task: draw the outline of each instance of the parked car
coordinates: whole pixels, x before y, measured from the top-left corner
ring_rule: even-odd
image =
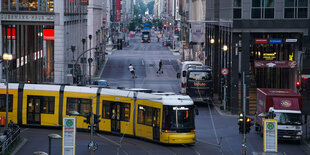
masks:
[[[163,42],[163,45],[166,46],[172,46],[172,44],[173,40],[170,38],[165,38]]]

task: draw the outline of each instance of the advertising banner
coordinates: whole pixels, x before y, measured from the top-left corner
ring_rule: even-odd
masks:
[[[255,60],[254,63],[254,67],[257,68],[296,68],[297,66],[297,61],[269,61],[259,60]]]
[[[192,29],[192,40],[190,41],[197,43],[204,43],[205,41],[204,28],[204,24],[193,24],[191,25]]]
[[[116,0],[116,22],[120,22],[121,16],[121,1],[120,0]]]
[[[11,40],[11,37],[13,41],[14,40],[16,39],[16,29],[14,28],[10,29],[12,28],[7,28],[7,40]]]
[[[54,40],[54,29],[43,29],[43,40],[48,40],[46,41],[50,40]]]

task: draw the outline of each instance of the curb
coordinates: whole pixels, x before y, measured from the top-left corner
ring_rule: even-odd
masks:
[[[107,56],[104,64],[104,66],[103,64],[101,71],[100,69],[100,73],[99,76],[94,77],[93,79],[97,79],[96,80],[100,79],[100,78],[105,67],[108,60]]]
[[[11,155],[15,155],[28,141],[29,140],[23,137],[23,140],[18,146],[12,153]]]

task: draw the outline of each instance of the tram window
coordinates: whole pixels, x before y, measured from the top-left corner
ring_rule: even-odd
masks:
[[[90,113],[91,111],[91,104],[92,100],[90,99],[74,98],[67,98],[67,105],[66,114],[69,115],[69,112],[76,112],[81,115],[85,115]]]
[[[6,95],[2,94],[0,96],[0,112],[5,112],[6,110]],[[9,107],[8,111],[11,112],[13,111],[13,95],[9,95],[8,105]]]
[[[121,103],[121,120],[124,121],[129,121],[130,117],[130,106],[129,105],[131,104],[127,103]]]
[[[154,108],[146,107],[145,114],[145,125],[152,125],[152,117],[153,119],[152,114],[152,109]]]
[[[41,112],[47,114],[54,114],[54,113],[55,97],[50,97],[42,96],[41,101],[42,104],[41,105],[42,109]]]
[[[103,102],[102,106],[103,104],[102,112],[102,118],[105,118],[110,119],[111,117],[111,112],[110,114],[111,108],[110,109],[111,105],[111,102],[109,101],[103,101]]]
[[[140,106],[139,104],[138,109],[138,123],[140,124],[144,124],[144,113],[145,109],[144,106]]]

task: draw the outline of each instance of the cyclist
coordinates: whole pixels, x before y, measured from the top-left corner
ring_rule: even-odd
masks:
[[[132,65],[131,63],[128,68],[131,73],[133,79],[134,77],[135,79],[135,69]]]

